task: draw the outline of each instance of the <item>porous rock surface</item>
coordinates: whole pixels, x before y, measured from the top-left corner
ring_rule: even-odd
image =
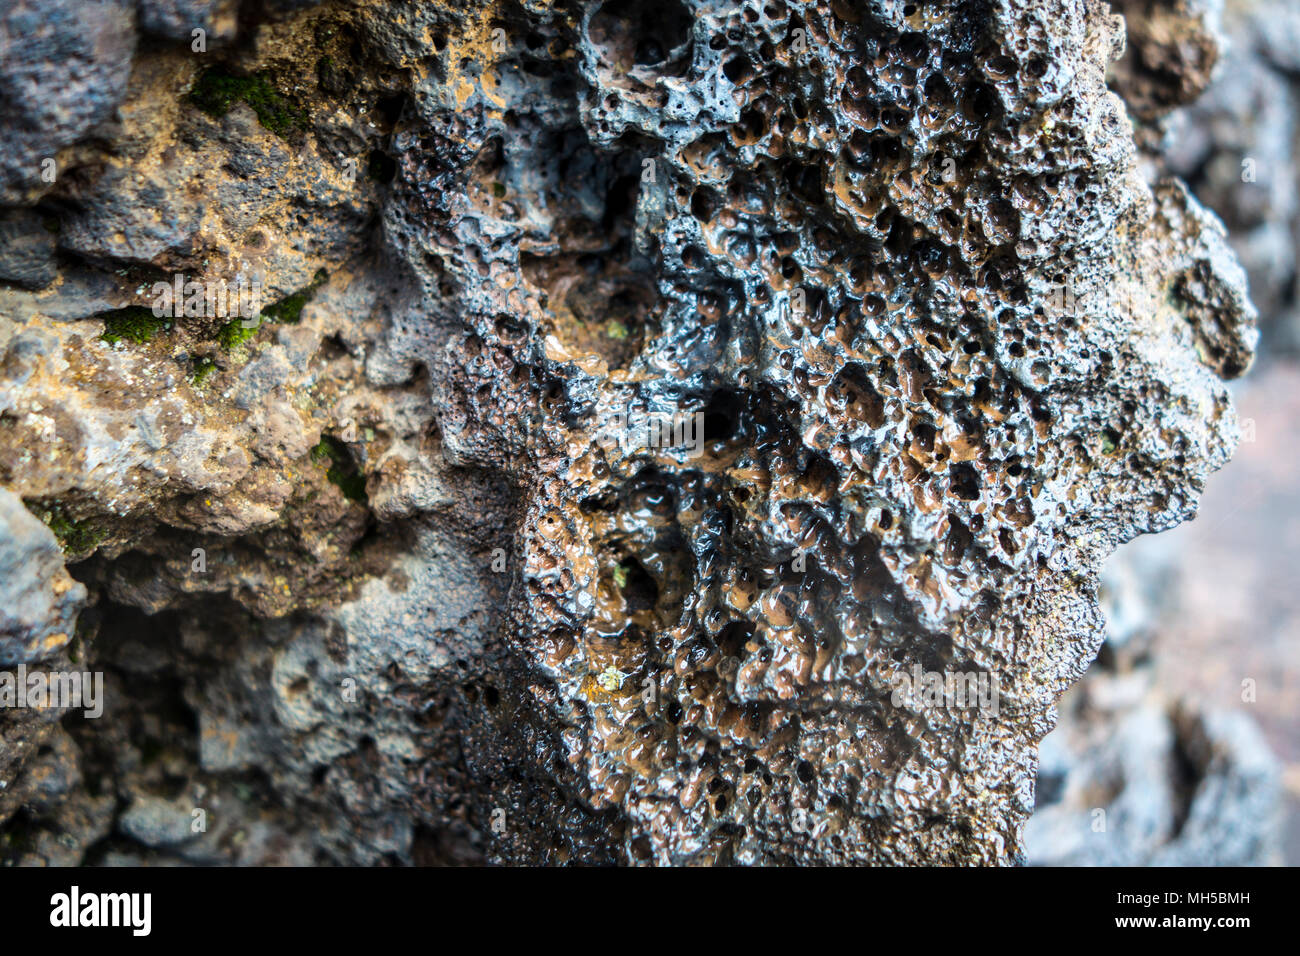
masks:
[[[66,645],[19,643],[19,663],[105,670],[108,700],[100,720],[0,714],[0,847],[16,862],[1004,863],[1022,860],[1040,739],[1102,642],[1097,569],[1117,544],[1192,516],[1205,475],[1229,457],[1237,429],[1224,381],[1245,371],[1254,346],[1254,314],[1222,228],[1175,179],[1145,176],[1124,102],[1105,85],[1125,28],[1104,2],[939,2],[542,2],[118,3],[12,0],[0,19],[0,133],[5,240],[0,272],[0,481],[58,536],[86,606]],[[154,321],[154,282],[227,282],[258,272],[269,307],[257,328],[196,312]],[[997,712],[928,706],[892,693],[915,670],[996,675]],[[703,454],[619,440],[607,422],[626,410],[703,416]]]

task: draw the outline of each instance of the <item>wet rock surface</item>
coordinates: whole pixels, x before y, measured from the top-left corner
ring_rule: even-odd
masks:
[[[0,481],[31,515],[13,515],[12,551],[47,524],[77,582],[55,603],[59,568],[14,579],[63,614],[85,599],[73,636],[40,663],[105,671],[105,713],[96,719],[0,711],[2,851],[13,862],[1006,863],[1022,861],[1040,741],[1056,721],[1056,702],[1102,646],[1097,573],[1116,545],[1191,517],[1206,475],[1229,458],[1238,431],[1225,382],[1246,370],[1257,336],[1243,276],[1218,220],[1145,157],[1106,70],[1124,49],[1123,22],[1090,2],[431,4],[358,2],[325,4],[92,6],[102,45],[87,45],[74,2],[4,18],[0,95],[23,101],[0,128],[9,242],[0,264]],[[996,707],[942,706],[897,691],[918,673],[995,678]],[[204,292],[253,277],[266,304],[251,322]],[[65,82],[31,122],[34,88],[117,69],[86,98]],[[1181,100],[1146,83],[1142,123]],[[1228,732],[1201,721],[1207,753]],[[152,308],[181,274],[172,311]]]

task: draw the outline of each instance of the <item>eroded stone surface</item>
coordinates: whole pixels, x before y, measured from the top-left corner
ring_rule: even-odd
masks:
[[[195,54],[168,17],[133,63],[103,142],[88,143],[76,116],[45,135],[92,151],[43,192],[39,212],[57,218],[57,272],[0,289],[0,479],[37,514],[48,513],[95,605],[81,615],[85,653],[112,674],[105,717],[67,727],[69,745],[47,756],[121,797],[126,812],[90,803],[89,787],[67,784],[68,815],[47,800],[9,824],[18,859],[39,859],[52,840],[115,863],[162,854],[195,861],[1007,863],[1021,858],[1039,740],[1102,641],[1096,569],[1117,543],[1190,517],[1206,473],[1228,459],[1236,428],[1224,381],[1246,369],[1256,336],[1243,278],[1218,225],[1174,179],[1144,179],[1123,102],[1106,88],[1105,69],[1123,48],[1122,24],[1102,3],[609,3],[282,5]],[[153,323],[139,314],[157,280],[231,281],[252,270],[276,305],[256,330],[203,314]],[[996,674],[997,713],[900,703],[893,690],[915,670]],[[625,441],[609,422],[629,410],[703,418],[701,454]],[[175,812],[205,807],[208,831],[179,840]],[[14,758],[6,783],[28,795],[40,761]]]

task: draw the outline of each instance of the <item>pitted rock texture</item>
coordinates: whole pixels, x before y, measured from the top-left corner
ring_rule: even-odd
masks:
[[[0,480],[53,528],[88,595],[74,649],[109,675],[105,715],[10,738],[8,847],[14,860],[225,862],[796,863],[1008,863],[1022,859],[1040,739],[1102,642],[1097,569],[1116,544],[1191,517],[1206,474],[1229,458],[1237,429],[1224,381],[1245,371],[1255,342],[1254,314],[1221,226],[1176,180],[1144,178],[1124,103],[1106,87],[1106,68],[1124,49],[1123,21],[1096,2],[744,2],[399,3],[356,1],[231,10],[83,5],[105,37],[142,29],[124,88],[97,85],[94,104],[51,99],[38,141],[18,122],[3,134],[21,255],[0,259]],[[255,329],[201,307],[155,319],[152,287],[175,276],[204,284],[260,273],[269,306]],[[997,712],[927,706],[893,692],[917,671],[994,675],[1001,692]],[[609,424],[628,412],[702,417],[701,453],[635,441]],[[1,41],[20,80],[54,67],[20,43],[28,21],[8,16]],[[213,26],[203,53],[188,42],[187,17]],[[63,20],[48,18],[45,45],[59,50]],[[40,153],[56,151],[57,178],[42,180]],[[206,810],[206,831],[181,826],[194,808]]]

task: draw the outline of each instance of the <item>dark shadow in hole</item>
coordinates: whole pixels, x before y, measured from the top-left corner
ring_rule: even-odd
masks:
[[[741,393],[728,389],[721,389],[713,393],[703,410],[704,442],[708,443],[729,441],[742,432],[742,416],[747,405]]]
[[[621,583],[620,587],[629,613],[645,610],[653,610],[657,604],[659,595],[658,585],[638,559],[628,556],[619,563]]]

